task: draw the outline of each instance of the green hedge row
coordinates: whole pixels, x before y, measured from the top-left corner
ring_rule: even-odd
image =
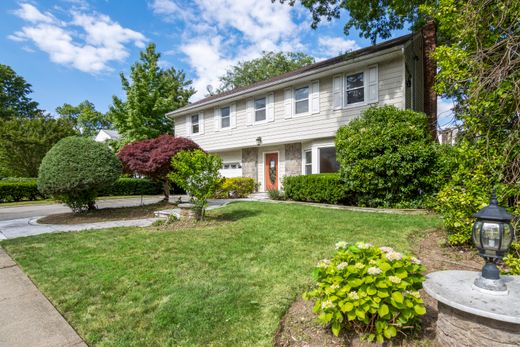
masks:
[[[37,190],[37,179],[19,178],[21,179],[14,179],[0,180],[0,202],[16,202],[24,200],[32,201],[40,198],[44,198],[46,197]],[[162,187],[161,183],[153,182],[147,179],[129,178],[119,178],[113,185],[99,192],[99,196],[120,196],[143,195],[156,195],[162,193]]]
[[[9,179],[7,180],[0,180],[0,202],[17,202],[23,200],[35,200],[44,196],[38,191],[37,187],[37,183],[36,179]]]
[[[336,204],[342,202],[346,202],[348,197],[345,185],[341,180],[338,174],[332,173],[326,174],[317,174],[297,176],[288,176],[284,178],[283,184],[286,197],[292,200],[299,201],[325,203]]]

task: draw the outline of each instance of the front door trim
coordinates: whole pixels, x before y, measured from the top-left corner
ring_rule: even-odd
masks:
[[[277,188],[279,191],[280,187],[280,151],[264,151],[266,152],[262,152],[263,158],[263,172],[264,178],[262,182],[263,190],[265,192],[267,191],[266,186],[266,179],[267,181],[266,172],[266,156],[269,154],[276,154],[277,156]]]

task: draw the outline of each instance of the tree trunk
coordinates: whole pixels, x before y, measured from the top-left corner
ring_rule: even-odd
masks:
[[[88,210],[90,211],[95,210],[97,209],[95,203],[95,201],[92,201],[88,203]]]
[[[163,200],[167,202],[168,200],[169,202],[170,192],[170,187],[169,180],[166,178],[163,182],[163,190],[164,198]]]
[[[435,60],[433,59],[432,54],[436,47],[436,26],[434,21],[430,20],[421,30],[423,38],[424,71],[424,111],[429,120],[429,124],[430,132],[434,140],[437,140],[437,95],[434,89],[435,78],[437,71],[437,65]]]

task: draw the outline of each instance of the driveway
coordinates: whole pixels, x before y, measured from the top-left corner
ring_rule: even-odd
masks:
[[[55,214],[71,212],[70,208],[63,204],[53,203],[49,204],[39,204],[29,205],[0,207],[0,221],[15,220],[25,218],[40,217]],[[98,208],[120,207],[137,206],[141,205],[141,197],[131,197],[133,198],[110,199],[97,201]],[[158,202],[162,199],[161,195],[156,197],[149,197],[143,198],[142,204],[149,204]]]

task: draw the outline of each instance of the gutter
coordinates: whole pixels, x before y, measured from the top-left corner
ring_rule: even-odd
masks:
[[[333,65],[310,71],[297,75],[288,77],[284,79],[275,81],[268,83],[232,94],[228,95],[199,104],[192,106],[189,105],[183,108],[166,113],[167,118],[171,118],[204,109],[208,108],[208,106],[218,104],[224,101],[232,101],[235,99],[240,99],[245,95],[252,94],[263,89],[267,92],[269,88],[273,89],[281,89],[291,84],[296,81],[312,76],[317,79],[322,75],[329,74],[335,70],[340,70],[347,66],[362,62],[366,65],[374,64],[369,60],[379,60],[388,55],[401,56],[404,48],[404,43],[397,46],[389,48],[383,51],[373,53],[359,57],[355,57],[347,61]]]

